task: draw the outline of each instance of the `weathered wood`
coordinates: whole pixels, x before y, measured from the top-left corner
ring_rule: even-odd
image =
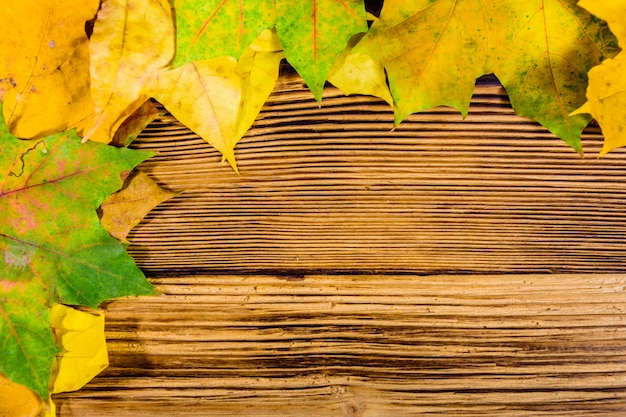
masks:
[[[550,275],[430,276],[334,275],[307,276],[290,280],[273,276],[201,276],[155,279],[162,297],[112,302],[107,309],[107,334],[112,365],[83,390],[58,398],[61,416],[306,416],[419,416],[431,413],[442,415],[592,415],[617,416],[626,414],[626,275]]]
[[[185,193],[159,207],[133,233],[131,251],[142,268],[152,275],[247,271],[251,272],[402,271],[417,273],[621,272],[626,261],[626,241],[622,236],[626,225],[626,152],[618,151],[598,160],[596,156],[602,141],[598,128],[589,128],[583,138],[588,156],[583,158],[536,123],[514,115],[501,86],[487,82],[478,85],[469,116],[464,120],[456,110],[441,108],[411,116],[393,131],[393,114],[386,104],[369,97],[345,97],[330,87],[320,108],[297,77],[285,76],[254,126],[236,150],[241,176],[237,176],[208,145],[169,118],[149,129],[135,146],[160,152],[142,166],[163,185]]]
[[[488,80],[479,85],[466,121],[455,110],[440,108],[412,116],[392,131],[393,115],[386,105],[367,97],[345,97],[330,87],[320,108],[298,78],[285,75],[258,120],[237,149],[240,177],[220,162],[219,154],[168,116],[148,129],[134,146],[160,152],[141,166],[162,185],[185,193],[156,208],[132,233],[130,252],[163,293],[162,297],[111,302],[106,308],[111,366],[80,392],[56,396],[61,417],[200,416],[360,416],[487,415],[626,416],[626,239],[625,151],[617,151],[600,160],[594,157],[603,142],[597,126],[588,128],[583,138],[589,157],[582,158],[536,123],[513,115],[502,87]]]

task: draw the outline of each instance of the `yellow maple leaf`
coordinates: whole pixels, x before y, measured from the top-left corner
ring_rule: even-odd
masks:
[[[237,171],[234,148],[237,143],[253,123],[271,92],[278,77],[280,62],[284,57],[279,39],[274,30],[265,30],[243,53],[239,61],[231,57],[220,57],[208,60],[195,61],[174,69],[160,71],[154,97],[160,102],[181,122],[222,153],[224,159]]]
[[[345,95],[357,94],[370,95],[380,98],[387,102],[390,106],[393,106],[393,99],[387,85],[385,70],[381,63],[373,59],[370,55],[363,53],[353,52],[353,48],[363,36],[363,34],[357,34],[349,41],[348,46],[335,62],[328,75],[328,81],[336,87],[340,89]]]
[[[237,65],[237,72],[241,79],[242,96],[240,102],[238,114],[235,143],[240,140],[253,123],[273,89],[279,74],[280,63],[284,56],[280,40],[275,30],[265,30],[259,36],[242,54]]]
[[[4,0],[0,9],[0,25],[4,32],[0,39],[0,74],[4,116],[10,131],[17,137],[30,138],[43,136],[77,126],[94,111],[89,92],[89,64],[88,41],[85,31],[85,22],[93,18],[98,8],[99,0],[60,0],[53,2],[43,2],[39,0]]]
[[[437,1],[421,0],[410,2],[398,0],[386,0],[379,19],[372,26],[354,52],[369,54],[385,67],[394,98],[395,120],[397,125],[410,114],[440,105],[456,107],[465,117],[467,113],[476,78],[483,74],[489,48],[486,38],[491,29],[489,23],[479,18],[480,4],[476,1]]]
[[[604,138],[604,143],[599,155],[602,156],[612,150],[626,145],[626,53],[622,51],[617,56],[605,60],[599,65],[592,68],[589,72],[589,82],[586,94],[587,102],[571,114],[580,114],[587,113],[592,115],[600,124]],[[597,16],[607,21],[611,31],[615,34],[622,49],[626,46],[626,21],[624,17],[626,13],[626,0],[615,0],[611,2],[601,2],[586,0],[582,0],[578,4]]]
[[[182,123],[200,136],[223,154],[235,170],[234,146],[236,142],[236,127],[237,115],[241,98],[241,81],[237,73],[237,61],[230,57],[221,57],[209,60],[191,62],[175,69],[165,70],[159,74],[155,98],[161,103]]]
[[[98,15],[90,42],[91,64],[91,93],[95,108],[95,114],[92,126],[85,134],[85,138],[106,143],[111,141],[118,127],[151,96],[155,86],[158,71],[167,66],[174,56],[174,29],[170,4],[168,0],[104,0]]]
[[[53,367],[51,378],[51,394],[79,390],[109,365],[104,330],[104,313],[93,311],[86,312],[56,303],[50,310],[50,323],[56,333],[57,344],[61,350]],[[43,409],[40,417],[54,417],[56,412],[54,403],[50,397]]]
[[[94,311],[86,312],[56,303],[50,310],[50,322],[52,327],[56,329],[57,344],[61,349],[61,354],[57,356],[56,364],[53,368],[53,380],[51,392],[56,393],[78,390],[108,366],[108,358],[104,333],[104,314]]]

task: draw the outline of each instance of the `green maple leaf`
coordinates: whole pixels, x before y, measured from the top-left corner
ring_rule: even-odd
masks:
[[[174,62],[175,67],[194,61],[215,58],[221,56],[231,56],[238,60],[244,50],[260,35],[263,30],[273,27],[275,18],[275,12],[273,0],[175,0],[177,33],[177,50]]]
[[[153,288],[125,250],[125,246],[110,236],[100,224],[96,210],[105,197],[121,187],[123,175],[151,154],[89,142],[84,144],[74,133],[65,133],[28,141],[19,140],[8,133],[4,120],[0,117],[0,264],[0,371],[14,381],[30,388],[43,398],[47,398],[51,367],[56,350],[48,319],[48,308],[56,303],[96,307],[104,300],[122,296],[152,294]]]
[[[385,67],[393,97],[397,124],[412,113],[440,105],[452,106],[467,115],[476,77],[494,72],[507,91],[516,114],[532,117],[577,150],[581,151],[580,134],[590,119],[585,115],[570,116],[585,100],[584,94],[588,70],[616,52],[616,42],[604,24],[576,5],[574,0],[541,0],[485,2],[478,0],[420,0],[412,2],[397,0],[386,0],[379,18],[355,51],[367,53],[379,60]]]
[[[324,84],[335,59],[341,54],[351,37],[358,33],[367,31],[366,15],[362,0],[299,0],[295,2],[288,0],[276,0],[277,21],[276,28],[282,44],[287,61],[295,68],[305,81],[317,100],[321,100]]]

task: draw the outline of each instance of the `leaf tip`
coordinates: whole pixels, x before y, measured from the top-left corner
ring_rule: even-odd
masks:
[[[603,157],[613,149],[615,148],[611,146],[605,141],[602,148],[601,149],[597,156],[597,159],[599,159]]]
[[[400,124],[411,114],[404,111],[402,111],[396,106],[394,106],[394,129],[400,125]]]
[[[227,152],[223,153],[222,158],[222,163],[227,162],[235,172],[236,174],[240,175],[237,164],[235,156],[233,150],[228,150]]]
[[[312,88],[311,91],[318,105],[318,108],[321,108],[322,104],[323,96],[323,88],[321,89],[317,89],[317,91],[314,91]]]
[[[580,156],[582,158],[586,157],[585,156],[584,150],[581,145],[578,149],[576,148],[574,148]]]

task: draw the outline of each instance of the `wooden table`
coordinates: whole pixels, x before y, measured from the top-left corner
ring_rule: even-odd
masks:
[[[154,210],[132,233],[130,251],[162,296],[115,301],[105,305],[111,366],[81,391],[56,396],[60,416],[271,416],[528,416],[626,416],[626,151],[617,151],[597,160],[602,141],[598,127],[587,128],[583,141],[588,154],[584,159],[533,121],[514,116],[503,89],[492,78],[479,81],[469,116],[465,121],[454,109],[440,108],[414,115],[393,130],[393,114],[386,104],[369,97],[346,97],[330,86],[320,108],[297,76],[284,73],[262,114],[236,150],[241,175],[236,175],[206,143],[168,117],[150,126],[133,146],[159,152],[141,167],[163,186],[185,192]]]

